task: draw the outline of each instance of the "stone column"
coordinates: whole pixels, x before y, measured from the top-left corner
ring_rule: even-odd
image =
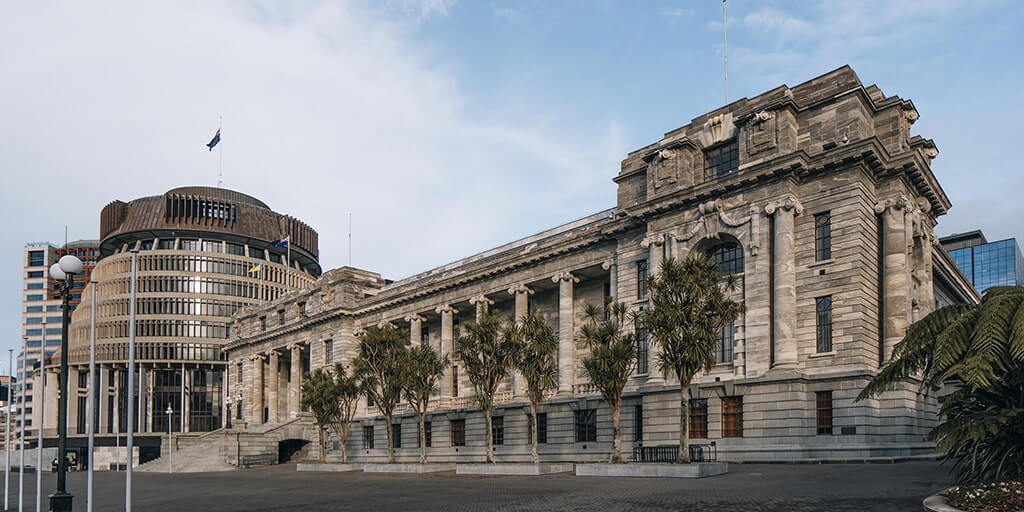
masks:
[[[422,338],[422,324],[425,318],[417,314],[412,314],[404,319],[410,323],[410,345],[415,346],[421,344]]]
[[[479,322],[482,316],[489,310],[489,306],[495,302],[484,295],[480,295],[469,300],[470,304],[475,305],[475,319]]]
[[[269,362],[268,395],[267,393],[268,405],[268,423],[273,424],[280,422],[279,409],[279,388],[280,384],[279,380],[280,368],[279,354],[276,349],[270,351]]]
[[[288,406],[289,418],[293,418],[297,417],[300,410],[301,393],[301,389],[303,377],[302,372],[302,346],[299,344],[294,344],[290,346],[291,352],[291,371],[288,392]]]
[[[264,398],[264,354],[259,354],[253,357],[253,393],[252,408],[253,414],[250,421],[255,425],[259,425],[263,424],[263,414],[264,408],[263,404]]]
[[[881,201],[875,205],[875,211],[882,215],[883,239],[883,304],[885,317],[883,321],[884,329],[884,360],[889,361],[894,345],[902,339],[909,324],[910,307],[910,281],[907,251],[908,242],[906,223],[906,211],[910,203],[906,196]]]
[[[648,275],[655,276],[660,270],[661,264],[664,258],[665,248],[665,234],[661,233],[646,236],[641,242],[641,247],[649,250],[648,261]]]
[[[566,270],[552,277],[552,281],[559,284],[559,342],[558,359],[559,373],[558,394],[571,394],[575,380],[575,332],[574,322],[575,316],[573,291],[574,283],[580,282],[578,278]]]
[[[146,413],[145,422],[146,428],[146,432],[153,432],[153,418],[154,414],[153,409],[153,391],[155,378],[154,377],[154,371],[147,370],[147,376],[146,385],[147,383],[146,404],[145,409]]]
[[[77,433],[78,417],[78,399],[79,394],[78,381],[78,372],[77,368],[69,367],[68,376],[68,386],[67,429],[67,433]],[[46,385],[49,388],[52,384],[56,388],[59,377],[51,380],[47,380]],[[50,402],[48,405],[53,404],[57,402]],[[50,409],[53,407],[49,407],[45,409]],[[54,422],[55,427],[57,422]]]
[[[798,357],[796,331],[796,278],[794,240],[794,217],[802,212],[802,205],[794,197],[788,197],[766,206],[765,212],[773,216],[774,234],[773,270],[774,284],[772,292],[774,296],[774,309],[772,313],[775,344],[775,366],[787,367],[796,365]]]
[[[602,269],[609,271],[609,296],[613,301],[617,301],[618,271],[616,260],[613,258],[602,263]]]
[[[518,284],[511,287],[508,291],[509,294],[514,296],[514,320],[517,325],[521,325],[524,318],[528,315],[529,309],[529,295],[535,291],[523,284]],[[517,372],[512,372],[513,382],[512,389],[514,396],[526,396],[526,383],[524,378]]]
[[[58,424],[57,417],[57,412],[58,390],[57,382],[59,379],[58,375],[50,372],[49,378],[46,379],[45,388],[40,395],[39,391],[43,387],[36,385],[36,389],[33,390],[35,394],[33,400],[41,400],[46,401],[47,406],[44,411],[43,417],[36,424],[42,426],[39,428],[48,429],[56,429]],[[69,421],[69,432],[76,432],[73,428],[76,424]],[[41,402],[35,402],[34,413],[38,416],[38,404]],[[72,407],[72,402],[68,401],[69,412]],[[41,371],[41,379],[47,372]],[[75,400],[74,405],[77,409],[77,400]],[[77,396],[76,392],[70,396]]]
[[[190,399],[192,383],[192,372],[185,367],[185,364],[182,364],[183,393],[182,420],[182,432],[190,432],[190,425],[191,401]]]
[[[454,316],[458,311],[449,305],[444,305],[436,308],[435,311],[441,315],[441,358],[447,358],[450,362],[454,363],[454,359],[452,355],[453,350],[454,332],[453,334]],[[440,387],[440,395],[443,397],[449,397],[453,395],[452,380],[452,370],[450,365],[446,368]]]
[[[97,408],[99,415],[99,428],[97,433],[106,433],[109,425],[108,418],[109,410],[107,397],[109,396],[109,389],[108,385],[109,379],[109,368],[105,365],[97,365],[97,373],[98,385],[94,384],[98,392],[96,397],[97,403]]]

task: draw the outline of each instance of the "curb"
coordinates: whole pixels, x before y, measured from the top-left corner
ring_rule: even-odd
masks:
[[[964,512],[959,509],[949,505],[945,497],[939,494],[935,494],[924,499],[922,503],[924,512]]]

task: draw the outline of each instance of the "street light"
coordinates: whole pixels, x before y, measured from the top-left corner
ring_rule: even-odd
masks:
[[[58,416],[58,461],[57,490],[49,496],[51,512],[71,512],[73,505],[73,496],[66,491],[67,460],[65,456],[67,444],[68,373],[68,343],[70,318],[69,305],[73,283],[73,275],[81,273],[83,269],[83,261],[72,255],[65,255],[49,268],[50,277],[60,282],[60,294],[62,301],[62,324]]]
[[[231,427],[231,411],[232,399],[230,395],[225,398],[225,403],[227,410],[227,416],[225,426],[225,428],[230,429]]]
[[[169,403],[165,412],[168,417],[168,473],[172,473],[172,447],[171,418],[173,413],[173,409],[171,407]]]

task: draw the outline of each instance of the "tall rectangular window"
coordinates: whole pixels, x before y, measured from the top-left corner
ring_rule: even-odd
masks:
[[[432,421],[424,421],[424,431],[425,435],[423,436],[425,441],[425,447],[429,448],[432,444]],[[420,436],[417,434],[417,445],[419,442]],[[417,422],[417,430],[419,430],[419,425]]]
[[[334,345],[333,340],[329,339],[324,341],[324,359],[326,364],[333,364],[334,356]]]
[[[814,215],[815,229],[815,261],[821,261],[831,259],[831,237],[830,212],[824,212]]]
[[[716,349],[716,363],[733,363],[734,357],[733,349],[735,342],[734,336],[735,332],[735,327],[733,322],[729,322],[721,327],[718,343]]]
[[[421,325],[421,344],[429,346],[429,325]]]
[[[819,391],[815,393],[816,397],[816,404],[817,434],[833,434],[833,416],[832,391]]]
[[[818,353],[823,353],[832,352],[833,348],[832,339],[832,296],[816,297],[816,347]]]
[[[374,449],[374,428],[372,425],[363,426],[363,449]]]
[[[633,432],[633,440],[636,442],[643,442],[643,408],[642,404],[634,405]]]
[[[636,330],[637,354],[637,373],[642,375],[649,373],[649,357],[648,340],[649,336],[647,330],[638,327]]]
[[[538,444],[547,444],[547,413],[537,413],[537,432]]]
[[[392,423],[392,430],[393,444],[394,448],[402,448],[402,423]]]
[[[708,436],[708,399],[692,399],[688,402],[689,436],[695,439],[706,439]]]
[[[648,295],[647,283],[648,273],[648,261],[645,259],[636,262],[637,290],[637,299],[645,299]]]
[[[722,437],[743,437],[743,404],[741,395],[734,397],[725,397],[722,401]]]
[[[735,139],[726,143],[705,151],[705,174],[708,179],[718,178],[729,174],[738,170],[738,143]]]
[[[281,309],[277,311],[278,325],[284,325],[286,320],[285,315],[285,309]]]
[[[597,418],[596,409],[583,409],[574,411],[574,426],[575,442],[596,442],[597,432]]]
[[[261,316],[260,318],[259,316],[259,327],[261,332],[266,331],[267,327],[267,320],[265,316]]]
[[[492,434],[493,444],[498,445],[504,445],[504,424],[503,417],[499,416],[497,417],[492,417]]]
[[[459,385],[458,366],[452,366],[452,396],[457,397],[459,396]]]
[[[450,435],[451,439],[451,445],[456,447],[461,446],[465,446],[465,419],[454,419],[450,421],[450,427],[451,431]]]

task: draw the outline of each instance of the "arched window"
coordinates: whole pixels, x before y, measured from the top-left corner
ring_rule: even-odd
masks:
[[[744,272],[744,256],[742,248],[739,243],[732,241],[724,241],[711,247],[708,253],[711,258],[719,267],[722,272],[726,274],[739,274]]]

